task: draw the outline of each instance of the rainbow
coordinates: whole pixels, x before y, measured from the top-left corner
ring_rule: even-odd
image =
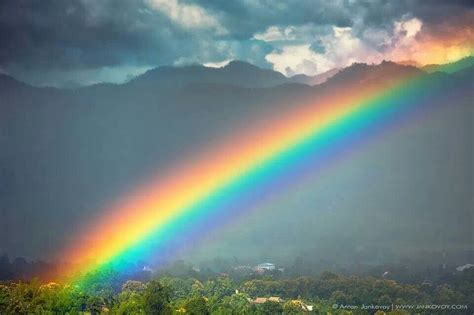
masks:
[[[238,134],[223,137],[222,142],[214,144],[189,160],[185,160],[155,177],[149,182],[104,211],[80,236],[87,235],[94,243],[85,243],[79,239],[64,250],[60,255],[73,263],[59,273],[65,281],[80,281],[86,274],[114,267],[118,268],[127,262],[145,259],[165,253],[178,244],[198,238],[200,234],[213,229],[235,216],[241,215],[249,207],[304,176],[320,162],[331,158],[341,150],[346,150],[364,139],[403,118],[409,113],[415,113],[441,96],[441,81],[434,76],[413,76],[367,84],[354,84],[337,93],[330,91],[323,92],[315,99],[302,101],[290,111],[269,118],[260,124],[246,128]]]

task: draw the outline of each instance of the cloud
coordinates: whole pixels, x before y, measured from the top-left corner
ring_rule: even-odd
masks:
[[[409,19],[405,19],[400,21],[396,21],[394,24],[396,33],[399,34],[403,35],[403,37],[408,39],[412,38],[418,34],[421,29],[422,25],[422,22],[417,18],[413,18]]]
[[[61,1],[45,0],[40,3],[32,1],[17,1],[7,0],[1,2],[0,7],[0,36],[2,43],[0,50],[0,64],[8,66],[12,64],[29,69],[83,69],[119,65],[126,63],[146,63],[151,60],[152,54],[163,50],[153,38],[158,35],[165,41],[170,26],[157,20],[154,16],[148,14],[143,5],[130,6],[128,1],[123,0],[111,1],[69,0]],[[158,32],[152,26],[154,22],[158,28]]]
[[[147,0],[146,2],[154,9],[166,14],[172,21],[186,28],[192,29],[193,28],[212,29],[216,31],[216,34],[221,35],[226,34],[227,30],[221,26],[217,19],[200,6],[192,4],[186,4],[178,2],[178,0]]]
[[[229,62],[233,61],[231,59],[227,59],[219,62],[212,62],[204,63],[203,65],[207,67],[216,68],[220,68],[226,66]]]
[[[457,60],[463,57],[474,53],[474,27],[469,24],[455,25],[459,22],[453,21],[445,21],[443,26],[439,30],[439,25],[434,26],[424,23],[419,18],[409,18],[405,17],[403,20],[394,22],[394,33],[391,47],[385,51],[385,58],[396,61],[414,61],[420,64],[445,63]],[[467,14],[470,18],[459,16],[458,19],[474,19],[472,12]],[[449,33],[445,32],[450,29]]]
[[[472,52],[473,34],[474,7],[469,1],[414,1],[410,0],[390,1],[303,0],[283,1],[250,0],[234,1],[187,0],[52,0],[32,1],[2,0],[0,4],[0,67],[5,72],[28,81],[59,85],[64,81],[70,81],[75,72],[82,83],[95,82],[99,79],[119,81],[141,69],[167,64],[216,63],[231,59],[245,60],[264,67],[273,67],[288,74],[300,71],[309,74],[325,71],[329,67],[340,67],[355,61],[376,62],[382,58],[399,60],[410,59],[424,63],[449,61]]]
[[[26,81],[35,86],[65,87],[69,88],[95,84],[104,82],[115,83],[123,83],[136,76],[142,74],[151,68],[150,66],[141,66],[122,65],[122,66],[104,67],[81,69],[71,69],[67,70],[61,69],[43,69],[41,72],[41,76],[32,76],[27,72],[21,71],[17,71],[16,78],[21,81]],[[10,67],[10,73],[12,70]]]
[[[270,26],[266,31],[255,34],[254,37],[255,39],[264,41],[268,42],[283,41],[294,40],[297,38],[295,32],[295,28],[290,26],[282,28],[281,28],[277,26]]]
[[[339,27],[333,26],[330,33],[314,32],[315,28],[308,27],[288,28],[269,27],[266,32],[257,34],[258,38],[272,42],[275,49],[265,57],[272,64],[273,68],[287,75],[293,75],[299,73],[311,75],[329,70],[336,67],[344,67],[354,62],[378,63],[383,60],[404,61],[410,61],[421,64],[440,63],[453,61],[473,53],[474,33],[472,28],[466,23],[462,23],[456,27],[452,26],[452,33],[448,36],[434,32],[432,27],[423,23],[421,19],[407,14],[383,28],[374,27],[366,27],[362,33],[358,31],[357,26],[351,27]],[[449,22],[445,22],[445,28],[449,28]]]
[[[324,54],[326,51],[326,49],[321,40],[317,40],[311,44],[309,48],[314,52],[320,54]]]
[[[365,61],[374,59],[377,52],[372,51],[358,38],[354,36],[350,27],[335,27],[327,34],[321,35],[314,39],[319,46],[317,47],[324,47],[325,50],[315,51],[314,47],[314,43],[302,44],[297,45],[282,43],[280,49],[274,51],[265,57],[272,64],[274,69],[290,76],[299,73],[310,75],[327,71],[333,68],[346,66],[356,61]]]

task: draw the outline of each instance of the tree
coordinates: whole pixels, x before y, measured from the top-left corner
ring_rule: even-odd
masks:
[[[301,301],[297,300],[290,300],[283,305],[283,308],[284,314],[292,315],[299,314],[303,313],[304,307],[303,303]]]
[[[231,295],[229,303],[232,310],[234,310],[236,313],[241,314],[247,313],[249,309],[250,304],[248,295],[247,295],[243,293],[236,293],[232,295]]]
[[[437,297],[436,296],[437,303],[442,304],[452,304],[461,303],[462,301],[462,295],[458,292],[457,292],[450,286],[446,284],[445,284],[438,286],[436,291]]]
[[[348,303],[348,299],[345,293],[339,290],[337,290],[333,292],[331,296],[331,301],[336,304],[346,304]]]
[[[185,311],[186,309],[186,314],[193,315],[206,315],[210,314],[207,303],[206,299],[202,297],[193,297],[185,302],[184,307]]]
[[[8,286],[0,284],[0,314],[6,313],[8,307],[10,302],[10,297],[9,290]]]
[[[250,312],[251,306],[250,299],[248,295],[243,293],[233,293],[235,294],[225,296],[221,299],[217,300],[213,305],[211,299],[208,300],[209,309],[212,314],[220,315],[221,314],[248,314],[252,312]]]
[[[122,286],[122,292],[127,292],[142,293],[146,290],[147,286],[140,281],[132,280],[127,280]]]
[[[100,314],[105,307],[105,303],[102,298],[101,298],[97,296],[91,296],[87,299],[86,304],[86,310],[92,313],[93,314]]]
[[[283,312],[283,308],[281,304],[277,302],[270,301],[266,301],[266,302],[262,304],[260,309],[261,309],[262,314],[269,315],[273,315],[282,314]]]
[[[146,314],[160,315],[163,314],[171,314],[170,299],[171,292],[169,288],[164,286],[157,280],[151,280],[148,284],[146,289],[144,293],[144,309]]]
[[[118,297],[118,302],[113,309],[114,314],[145,314],[144,308],[144,298],[143,294],[147,288],[146,285],[139,281],[129,280],[123,284],[122,289]]]

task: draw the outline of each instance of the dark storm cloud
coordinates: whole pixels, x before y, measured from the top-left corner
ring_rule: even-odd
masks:
[[[421,1],[416,3],[416,5],[412,4],[409,8],[413,15],[418,17],[425,23],[427,31],[442,36],[455,36],[457,31],[464,29],[471,29],[473,25],[474,11],[474,1],[456,0],[452,1],[432,0],[428,0],[426,1]],[[441,34],[443,33],[450,33],[448,34]]]
[[[174,46],[168,34],[173,33],[173,37],[178,39],[184,35],[175,30],[165,19],[160,19],[158,14],[149,14],[148,8],[138,1],[103,1],[99,2],[72,0],[58,1],[49,0],[41,1],[25,1],[7,0],[0,3],[0,38],[1,42],[0,57],[0,64],[5,65],[18,63],[27,68],[57,67],[62,68],[91,68],[114,65],[132,62],[143,63],[150,62],[157,54],[165,62],[172,62],[172,57],[165,45]]]
[[[239,37],[250,37],[255,33],[263,31],[269,26],[274,25],[278,26],[297,25],[302,25],[310,23],[317,25],[333,25],[341,27],[352,25],[351,11],[340,2],[298,0],[298,1],[245,1],[238,2],[226,1],[196,0],[194,2],[219,14],[231,31],[234,36]]]
[[[332,26],[352,28],[352,33],[371,44],[369,39],[364,39],[364,32],[369,28],[391,30],[395,21],[407,16],[420,18],[426,25],[435,27],[463,15],[468,7],[472,8],[472,1],[442,1],[438,0],[422,1],[352,1],[348,0],[330,1],[291,0],[287,1],[253,0],[242,1],[172,0],[162,2],[151,0],[106,0],[102,1],[82,0],[2,0],[0,4],[0,70],[19,76],[28,72],[32,77],[40,71],[70,72],[75,70],[98,69],[105,67],[136,66],[153,66],[167,64],[180,64],[190,62],[215,62],[231,59],[244,59],[262,66],[269,66],[264,56],[272,51],[277,51],[280,47],[272,47],[272,43],[255,40],[255,34],[265,32],[270,27],[295,27],[305,25],[313,25],[328,33]],[[184,15],[183,6],[200,10],[213,19],[215,28],[192,26],[194,15]],[[313,38],[307,44],[317,43],[319,38]],[[159,8],[168,5],[168,11]]]
[[[126,63],[145,64],[171,64],[182,56],[192,59],[193,55],[202,55],[199,49],[209,49],[209,45],[202,44],[209,41],[217,43],[223,40],[229,41],[229,45],[241,50],[233,41],[243,41],[241,46],[246,47],[247,42],[256,32],[263,31],[270,25],[296,25],[316,21],[320,24],[350,25],[351,21],[349,13],[333,5],[315,6],[309,2],[285,3],[276,4],[272,2],[249,4],[234,2],[214,2],[195,1],[199,5],[217,18],[229,32],[225,37],[217,36],[210,38],[208,33],[197,30],[184,30],[170,20],[162,13],[153,9],[143,1],[95,1],[68,0],[62,1],[47,0],[41,1],[7,0],[0,3],[0,65],[19,64],[26,68],[92,68],[118,65]],[[219,56],[218,49],[215,55]]]
[[[409,1],[407,7],[414,15],[418,16],[426,22],[429,23],[441,23],[448,19],[450,20],[462,15],[467,10],[474,8],[474,2],[471,0],[457,0],[449,1],[437,0],[415,1],[411,0],[413,1]]]

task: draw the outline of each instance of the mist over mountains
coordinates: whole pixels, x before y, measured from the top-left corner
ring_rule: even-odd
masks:
[[[197,260],[220,255],[247,259],[285,261],[300,254],[310,261],[326,260],[341,264],[351,260],[368,263],[399,260],[420,253],[448,253],[460,261],[472,258],[473,190],[473,65],[458,71],[437,72],[432,65],[429,70],[387,62],[376,65],[357,64],[316,77],[298,76],[288,78],[278,72],[259,68],[245,62],[235,61],[222,68],[197,66],[156,68],[123,84],[101,84],[75,89],[40,88],[27,85],[5,75],[0,76],[0,250],[15,256],[50,259],[78,231],[93,220],[104,209],[161,170],[208,147],[226,134],[238,133],[243,128],[264,122],[267,116],[293,108],[324,95],[419,75],[441,82],[446,96],[420,117],[409,120],[377,137],[323,172],[317,172],[304,189],[289,190],[279,205],[260,209],[220,233],[216,239],[192,254]]]

